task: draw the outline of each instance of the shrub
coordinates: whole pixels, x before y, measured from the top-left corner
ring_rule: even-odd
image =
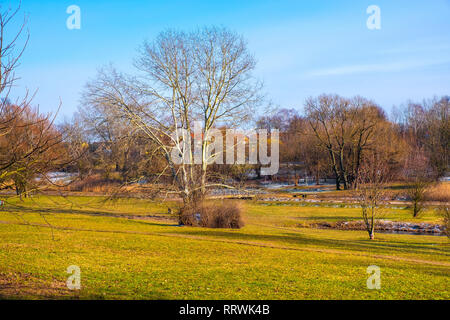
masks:
[[[194,206],[185,207],[180,210],[180,224],[191,226],[198,226],[208,228],[221,228],[238,229],[244,226],[242,218],[242,207],[238,202],[232,201],[224,201],[222,202],[214,201],[212,202],[202,202],[198,205]]]

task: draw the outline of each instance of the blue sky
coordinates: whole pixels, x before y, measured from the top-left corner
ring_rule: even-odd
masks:
[[[248,40],[249,48],[259,62],[255,73],[265,84],[264,90],[268,99],[281,107],[301,109],[306,98],[324,93],[335,93],[347,96],[360,95],[374,100],[387,110],[408,100],[420,100],[438,95],[450,94],[450,0],[410,1],[396,0],[349,1],[251,0],[205,1],[201,0],[179,1],[130,0],[126,1],[102,0],[97,1],[73,0],[69,1],[23,0],[23,11],[29,18],[30,41],[18,72],[21,79],[13,94],[20,95],[25,88],[38,91],[34,103],[39,105],[41,111],[56,111],[60,97],[63,103],[59,117],[70,117],[79,104],[80,94],[86,81],[95,76],[97,68],[111,62],[122,71],[132,71],[132,61],[140,44],[146,39],[150,40],[167,27],[188,30],[206,25],[225,26],[243,35]],[[67,7],[74,4],[81,8],[81,30],[66,29]],[[370,30],[365,26],[369,16],[365,11],[370,4],[381,8],[381,30]],[[0,1],[2,9],[19,1]]]

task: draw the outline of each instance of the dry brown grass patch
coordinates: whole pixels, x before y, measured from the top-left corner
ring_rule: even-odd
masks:
[[[426,193],[426,198],[428,201],[445,202],[450,202],[450,183],[446,182],[442,182],[430,188]]]

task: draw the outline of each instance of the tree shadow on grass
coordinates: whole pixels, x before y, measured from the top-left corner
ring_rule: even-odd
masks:
[[[133,290],[134,294],[130,294],[130,288],[127,288],[128,283],[123,281],[124,289],[117,289],[113,292],[102,294],[96,293],[100,289],[97,287],[91,287],[87,289],[82,286],[81,290],[69,290],[66,285],[65,281],[47,278],[37,277],[29,273],[16,272],[10,275],[0,272],[0,300],[21,300],[25,299],[42,300],[105,300],[125,298],[134,298],[139,295],[137,298],[149,300],[159,300],[170,299],[166,292],[153,288],[136,286]],[[142,294],[137,292],[142,290]]]
[[[50,208],[34,208],[18,206],[13,207],[15,208],[2,208],[0,212],[17,213],[15,212],[26,213],[32,213],[49,215],[50,214],[61,214],[84,215],[92,216],[109,217],[119,218],[138,219],[150,219],[148,218],[157,219],[174,220],[174,218],[166,213],[160,213],[138,214],[131,214],[124,212],[116,212],[118,213],[107,211],[93,211],[93,209],[88,210],[78,209],[72,209]]]
[[[289,244],[298,246],[305,245],[310,245],[322,247],[329,249],[335,249],[356,250],[374,254],[383,254],[381,250],[385,249],[391,253],[401,250],[401,253],[424,254],[437,254],[450,257],[450,252],[449,248],[443,248],[431,247],[432,244],[426,244],[418,242],[406,242],[382,240],[344,240],[324,238],[317,238],[304,235],[298,232],[285,232],[278,234],[252,234],[234,231],[229,232],[209,229],[208,230],[200,229],[196,230],[183,231],[182,234],[186,234],[194,236],[201,236],[205,237],[227,239],[237,241],[262,241],[270,244],[283,245]]]

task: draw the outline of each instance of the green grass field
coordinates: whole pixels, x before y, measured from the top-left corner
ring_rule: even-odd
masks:
[[[226,230],[180,227],[167,213],[167,206],[174,207],[174,203],[158,203],[146,200],[122,199],[112,202],[104,202],[98,197],[75,197],[67,198],[42,196],[23,202],[12,199],[0,212],[0,298],[63,299],[450,299],[450,247],[447,237],[388,234],[376,234],[376,240],[370,241],[364,231],[321,230],[301,227],[306,221],[360,220],[358,208],[336,208],[244,202],[246,226],[239,230]],[[398,221],[438,222],[440,218],[430,209],[419,219],[412,219],[410,211],[403,209],[388,209],[385,218]],[[69,275],[66,271],[71,264],[81,267],[81,291],[67,290],[66,281]],[[381,267],[381,290],[368,290],[366,284],[368,276],[366,270],[371,264]]]

